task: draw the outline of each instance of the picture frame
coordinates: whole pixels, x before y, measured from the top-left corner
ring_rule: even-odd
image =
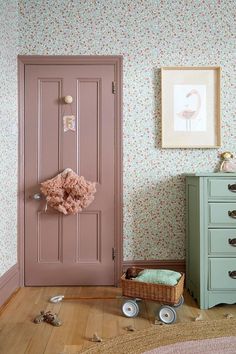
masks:
[[[221,125],[220,102],[220,89],[221,67],[161,67],[161,74],[162,132],[162,148],[217,148],[221,146]]]

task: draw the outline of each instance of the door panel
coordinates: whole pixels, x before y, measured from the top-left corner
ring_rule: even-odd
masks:
[[[59,119],[60,115],[58,104],[55,102],[59,102],[62,92],[62,84],[61,80],[54,80],[38,79],[38,110],[37,114],[38,118],[38,132],[36,151],[38,162],[38,180],[39,184],[46,176],[52,175],[55,171],[59,169],[60,163],[59,159],[60,155],[59,150],[60,144],[60,123]],[[46,118],[50,117],[50,119]]]
[[[100,109],[101,91],[101,83],[99,86],[99,80],[78,80],[77,85],[78,101],[81,102],[79,109],[79,117],[84,117],[84,119],[80,121],[80,144],[81,148],[80,159],[79,165],[86,175],[88,175],[91,180],[98,182],[100,182],[100,177],[101,167],[100,165],[101,161],[99,158],[101,155],[100,138],[101,140],[101,117],[99,109]],[[87,162],[93,161],[92,166]]]
[[[101,262],[101,226],[100,228],[101,220],[101,216],[99,212],[84,212],[79,215],[79,231],[78,235],[83,235],[87,233],[87,239],[78,236],[78,255],[77,262],[82,263],[97,263]]]
[[[114,96],[112,92],[112,81],[114,81],[114,65],[26,65],[25,74],[25,279],[26,285],[114,285],[114,262],[112,258],[112,249],[114,245],[114,143],[114,118]],[[38,201],[33,199],[33,195],[39,192],[41,182],[69,167],[88,180],[96,182],[97,191],[94,202],[87,208],[76,216],[71,215],[65,216],[49,208],[45,213],[45,198]],[[63,115],[76,115],[76,131],[63,131]],[[63,97],[67,95],[71,95],[74,99],[71,105],[63,104]]]
[[[61,245],[60,241],[61,237],[60,220],[60,216],[54,213],[50,212],[47,213],[40,211],[37,214],[37,236],[38,252],[37,257],[39,263],[60,262],[61,260]],[[49,236],[47,231],[50,230],[50,244],[48,241]]]

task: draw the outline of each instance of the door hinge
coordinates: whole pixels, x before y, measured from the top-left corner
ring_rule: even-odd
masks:
[[[115,94],[116,94],[116,83],[114,80],[112,83],[112,93]]]
[[[115,254],[115,248],[113,246],[112,251],[112,260],[114,260],[116,255]]]

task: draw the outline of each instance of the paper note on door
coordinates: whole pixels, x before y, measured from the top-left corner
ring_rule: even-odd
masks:
[[[70,130],[75,131],[75,116],[73,115],[69,115],[71,116],[63,116],[63,122],[64,128],[64,132],[66,132]]]

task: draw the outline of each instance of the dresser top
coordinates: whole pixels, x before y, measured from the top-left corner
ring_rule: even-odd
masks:
[[[236,173],[234,172],[223,173],[221,172],[197,172],[193,173],[185,173],[182,175],[187,177],[189,176],[193,176],[210,177],[236,177]]]

